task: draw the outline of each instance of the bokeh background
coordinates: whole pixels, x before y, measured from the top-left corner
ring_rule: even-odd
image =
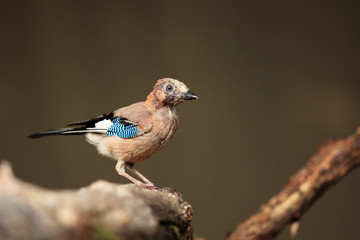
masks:
[[[1,109],[0,158],[10,160],[17,177],[48,188],[59,189],[79,188],[99,179],[122,183],[128,183],[115,172],[113,161],[98,155],[94,147],[85,142],[82,136],[53,137],[36,140],[26,139],[27,135],[37,131],[60,127],[68,123],[89,118],[144,99],[158,78],[173,77],[185,82],[189,88],[199,96],[199,100],[182,104],[177,108],[181,121],[180,128],[171,143],[145,163],[136,166],[141,172],[159,186],[168,186],[179,190],[194,209],[194,225],[196,234],[209,240],[222,239],[238,224],[243,221],[283,187],[288,177],[302,167],[319,146],[330,139],[350,136],[360,124],[360,50],[360,5],[358,1],[283,1],[42,1],[6,1],[0,0],[0,105]],[[360,219],[360,172],[354,171],[322,197],[302,219],[297,239],[360,239],[359,225]],[[289,239],[289,234],[285,231],[278,239]]]

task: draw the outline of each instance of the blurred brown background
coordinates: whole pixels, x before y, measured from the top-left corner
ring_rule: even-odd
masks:
[[[50,188],[78,188],[99,179],[123,183],[128,182],[116,174],[114,162],[97,154],[95,148],[84,141],[83,136],[53,137],[36,140],[26,139],[27,134],[42,130],[61,127],[70,122],[86,119],[144,99],[157,79],[168,76],[181,80],[199,96],[199,100],[185,103],[178,107],[181,123],[179,131],[168,146],[146,162],[136,166],[141,172],[159,186],[169,186],[178,189],[194,208],[194,231],[209,240],[224,239],[226,234],[282,188],[289,176],[301,167],[320,145],[332,138],[347,137],[360,125],[360,81],[359,76],[360,10],[358,1],[302,3],[297,1],[278,3],[274,2],[206,1],[0,1],[0,97],[1,111],[0,158],[9,160],[19,178]],[[360,239],[359,225],[360,219],[360,173],[355,171],[323,196],[302,219],[298,239]],[[290,239],[287,231],[278,239]]]

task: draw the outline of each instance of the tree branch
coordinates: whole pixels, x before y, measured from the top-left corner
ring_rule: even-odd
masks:
[[[131,184],[125,185],[118,185],[103,181],[98,181],[77,191],[73,190],[51,191],[20,181],[13,176],[10,166],[3,162],[0,166],[0,239],[17,240],[50,239],[54,240],[67,239],[98,239],[118,240],[123,239],[188,239],[192,239],[192,232],[190,224],[192,217],[192,207],[177,193],[166,189],[161,191],[144,189]]]
[[[3,163],[0,166],[0,239],[14,240],[51,239],[98,239],[120,240],[125,239],[185,239],[189,240],[194,239],[190,223],[192,219],[192,207],[177,193],[169,189],[165,189],[161,191],[144,189],[131,184],[125,185],[118,185],[103,181],[98,181],[87,187],[76,190],[51,191],[21,181],[14,177],[9,164]],[[259,211],[242,224],[229,236],[228,240],[265,240],[272,239],[288,225],[298,221],[311,206],[326,190],[339,181],[350,171],[360,165],[360,127],[355,134],[346,139],[331,141],[320,147],[317,153],[311,157],[306,165],[289,179],[283,190],[262,206]]]
[[[229,236],[228,240],[263,240],[272,239],[284,229],[287,225],[298,221],[303,215],[320,196],[333,185],[342,179],[347,173],[360,165],[360,127],[354,135],[342,140],[337,140],[331,141],[320,147],[317,153],[309,159],[308,163],[294,175],[290,178],[282,191],[278,194],[270,199],[269,202],[261,206],[260,210],[243,223]]]

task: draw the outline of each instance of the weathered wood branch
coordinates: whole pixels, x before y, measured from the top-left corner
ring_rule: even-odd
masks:
[[[140,188],[131,184],[127,185],[118,185],[103,181],[99,181],[78,190],[54,191],[41,188],[15,178],[9,165],[3,162],[0,166],[0,239],[15,240],[56,239],[93,239],[130,240],[145,239],[193,239],[192,229],[190,224],[192,219],[192,207],[181,198],[180,194],[168,189],[160,191]],[[309,159],[307,164],[289,179],[283,190],[260,208],[259,212],[252,216],[242,224],[229,236],[228,240],[265,240],[272,239],[288,225],[298,221],[303,215],[320,196],[333,185],[339,181],[350,171],[360,165],[360,127],[354,135],[342,140],[331,141],[320,147],[317,153]]]
[[[47,190],[19,180],[13,176],[10,166],[5,163],[1,163],[0,171],[0,239],[15,240],[56,239],[85,239],[89,240],[96,239],[119,240],[129,239],[133,240],[142,239],[192,239],[192,232],[190,224],[192,217],[192,207],[182,199],[178,193],[168,190],[151,190],[138,187],[131,184],[125,185],[118,185],[103,181],[99,181],[78,190],[55,191]]]
[[[331,141],[320,147],[317,153],[310,158],[307,164],[288,180],[287,184],[281,192],[269,200],[269,202],[261,206],[260,210],[243,223],[229,236],[228,240],[265,240],[272,239],[284,229],[287,225],[298,221],[303,215],[320,196],[333,185],[342,179],[347,173],[360,165],[360,127],[354,135],[342,140],[337,140]]]

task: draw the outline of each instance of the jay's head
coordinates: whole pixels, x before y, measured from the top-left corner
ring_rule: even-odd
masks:
[[[169,78],[164,78],[157,81],[152,92],[152,97],[156,99],[156,101],[165,105],[175,106],[186,100],[194,100],[199,98],[187,88],[185,84],[177,80]]]

